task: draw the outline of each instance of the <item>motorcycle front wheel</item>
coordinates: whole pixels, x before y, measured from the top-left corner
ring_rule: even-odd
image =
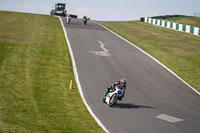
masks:
[[[118,96],[114,95],[112,95],[109,101],[109,102],[108,106],[111,107],[115,104],[118,98]]]

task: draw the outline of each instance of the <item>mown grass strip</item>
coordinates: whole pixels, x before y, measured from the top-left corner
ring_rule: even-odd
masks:
[[[178,32],[165,28],[159,27],[146,23],[145,23],[138,21],[116,22],[107,22],[99,21],[99,23],[107,27],[128,40],[134,44],[138,46],[148,53],[153,56],[173,71],[192,86],[197,90],[200,91],[200,38],[186,33]]]
[[[69,86],[71,79],[74,83],[74,77],[70,57],[67,46],[59,19],[52,16],[8,12],[0,11],[0,88],[0,132],[31,132],[35,133],[46,132],[66,132],[73,133],[81,132],[85,133],[92,132],[104,132],[91,116],[82,101],[75,83],[71,91],[69,90]]]

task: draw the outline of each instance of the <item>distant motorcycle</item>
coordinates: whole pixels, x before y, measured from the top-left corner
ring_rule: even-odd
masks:
[[[111,107],[116,103],[119,98],[121,98],[121,96],[122,96],[124,92],[121,88],[123,88],[119,85],[117,85],[112,92],[109,92],[106,96],[106,98],[103,98],[103,102],[108,104],[109,107]]]
[[[67,19],[67,23],[69,24],[71,20],[71,17],[68,16]]]
[[[83,18],[83,22],[85,26],[87,23],[87,18]]]

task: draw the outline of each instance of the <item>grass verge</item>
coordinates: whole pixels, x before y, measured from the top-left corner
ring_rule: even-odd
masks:
[[[81,132],[85,133],[92,132],[104,132],[91,116],[82,101],[76,86],[74,83],[74,90],[68,90],[71,79],[75,83],[70,57],[67,46],[59,19],[52,16],[9,12],[0,11],[0,88],[0,132],[31,132],[35,133],[46,132],[66,132],[73,133]]]
[[[128,40],[134,44],[138,46],[148,53],[153,56],[173,71],[192,86],[197,90],[200,91],[200,38],[186,33],[178,32],[165,28],[159,27],[146,23],[145,23],[138,21],[116,22],[107,22],[99,21],[97,22],[107,27]]]

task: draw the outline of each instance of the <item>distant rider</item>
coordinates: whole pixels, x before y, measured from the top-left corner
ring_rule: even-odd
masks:
[[[85,22],[86,21],[87,23],[87,17],[85,15],[83,18],[83,22]]]
[[[70,22],[71,18],[70,14],[68,14],[67,17],[67,22]]]
[[[126,79],[124,78],[125,79],[121,79],[121,80],[116,82],[111,86],[108,87],[106,92],[104,94],[105,98],[104,96],[103,100],[105,103],[106,96],[108,93],[114,91],[115,87],[118,86],[119,86],[120,89],[122,89],[123,93],[124,94],[120,97],[119,98],[120,102],[124,96],[126,89]]]

